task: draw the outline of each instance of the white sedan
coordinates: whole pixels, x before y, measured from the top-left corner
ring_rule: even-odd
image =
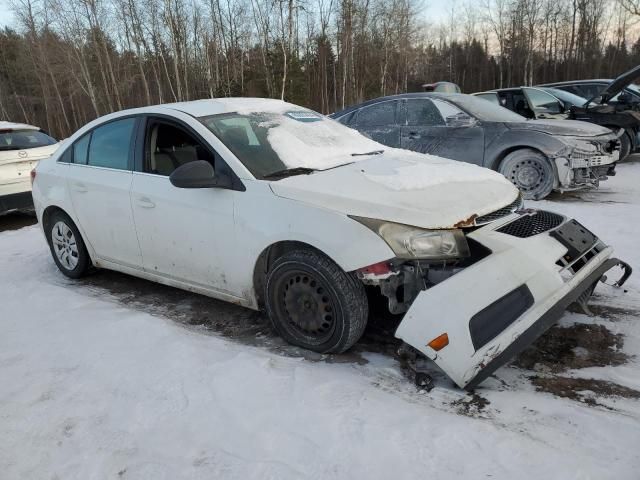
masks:
[[[49,157],[58,147],[58,142],[36,126],[0,121],[0,213],[15,210],[29,210],[33,208],[31,192],[30,173],[41,159]]]
[[[53,157],[38,164],[32,189],[36,210],[56,264],[65,275],[76,279],[93,267],[111,269],[233,302],[254,309],[265,308],[276,331],[290,343],[320,352],[344,352],[362,336],[369,318],[366,288],[387,298],[390,312],[404,315],[395,335],[437,363],[461,387],[472,388],[534,340],[558,318],[571,301],[585,301],[604,272],[624,262],[611,258],[613,250],[575,221],[550,212],[521,209],[519,191],[501,175],[481,167],[383,146],[320,114],[282,101],[261,99],[216,99],[132,109],[102,117],[76,132]]]

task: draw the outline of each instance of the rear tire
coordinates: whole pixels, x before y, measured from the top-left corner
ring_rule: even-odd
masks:
[[[55,211],[45,225],[47,238],[54,261],[61,272],[69,278],[77,279],[85,275],[91,266],[91,261],[85,245],[77,228],[68,215],[61,211]]]
[[[363,334],[368,320],[368,306],[366,294],[363,285],[354,276],[345,272],[329,258],[312,250],[295,250],[285,254],[276,260],[268,271],[265,286],[265,294],[267,313],[276,332],[289,343],[320,353],[342,353],[355,344]]]
[[[530,200],[539,200],[544,198],[552,192],[556,177],[555,171],[549,160],[541,153],[532,149],[519,149],[507,155],[501,163],[499,168],[499,172],[512,182],[522,193],[524,198]]]

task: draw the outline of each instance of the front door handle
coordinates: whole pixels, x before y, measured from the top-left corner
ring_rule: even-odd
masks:
[[[81,193],[85,193],[89,190],[88,189],[83,183],[79,182],[74,182],[73,185],[75,191]]]
[[[155,207],[155,203],[151,201],[148,197],[140,197],[138,200],[138,205],[144,208],[153,208]]]
[[[408,133],[408,137],[411,139],[415,139],[419,138],[419,136],[418,132],[412,131]]]

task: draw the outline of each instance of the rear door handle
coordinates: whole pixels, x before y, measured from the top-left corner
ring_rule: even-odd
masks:
[[[138,200],[138,205],[144,208],[153,208],[155,207],[155,203],[151,201],[148,197],[140,197]]]
[[[85,193],[89,190],[88,189],[84,184],[79,182],[75,182],[73,185],[75,191],[81,193]]]

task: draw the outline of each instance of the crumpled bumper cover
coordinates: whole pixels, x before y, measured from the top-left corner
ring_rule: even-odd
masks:
[[[397,329],[396,336],[429,357],[461,388],[472,389],[532,343],[561,317],[567,306],[576,301],[584,294],[589,295],[597,283],[607,271],[617,266],[623,267],[625,274],[618,283],[623,283],[631,272],[627,264],[611,256],[614,250],[601,244],[576,272],[563,269],[559,262],[569,249],[550,235],[549,231],[526,238],[519,238],[499,232],[501,225],[491,225],[467,235],[492,250],[492,254],[451,277],[418,295]],[[427,343],[446,332],[450,344],[438,351],[433,350]]]

